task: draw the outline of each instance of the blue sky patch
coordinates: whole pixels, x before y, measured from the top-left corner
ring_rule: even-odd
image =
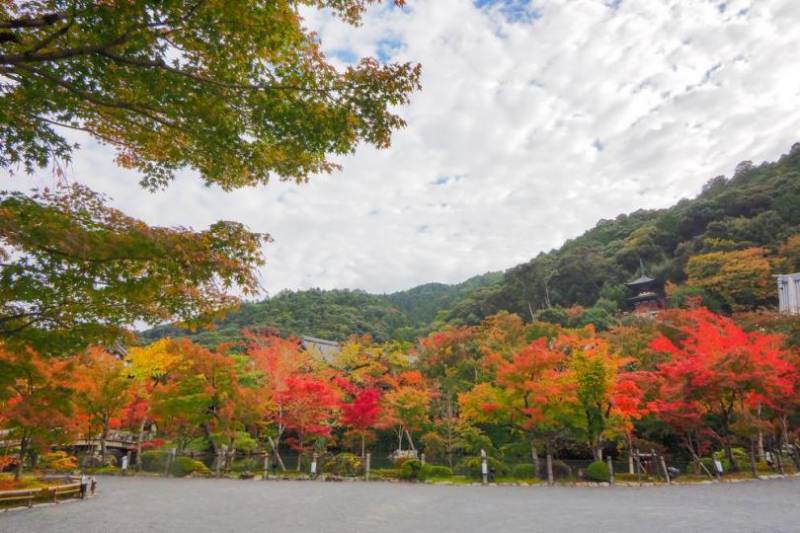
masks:
[[[351,49],[335,49],[330,52],[329,55],[336,58],[345,63],[350,64],[355,64],[358,60],[358,56]]]
[[[390,61],[397,51],[401,50],[404,46],[404,44],[401,40],[392,38],[386,38],[380,40],[377,44],[377,58],[384,63]]]
[[[498,9],[510,22],[530,22],[541,17],[541,11],[533,6],[533,0],[473,0],[474,5],[481,9]]]

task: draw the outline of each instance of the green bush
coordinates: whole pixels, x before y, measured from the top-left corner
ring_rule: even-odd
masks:
[[[177,477],[183,477],[192,474],[210,475],[211,471],[200,461],[187,457],[180,456],[175,458],[171,465],[170,470],[171,474]]]
[[[167,452],[158,450],[142,451],[141,461],[142,469],[147,472],[159,472],[163,473],[165,468],[168,454]]]
[[[608,467],[606,463],[602,461],[594,461],[587,467],[586,472],[588,478],[594,481],[603,482],[608,482],[610,479],[610,473]]]
[[[400,479],[411,480],[424,479],[423,468],[423,464],[419,460],[411,459],[403,462],[400,468]]]
[[[427,468],[422,468],[426,478],[447,478],[452,477],[453,474],[452,469],[446,466],[432,465],[427,465],[426,464]]]
[[[322,471],[339,476],[347,476],[352,477],[361,475],[363,472],[363,465],[360,457],[351,453],[341,453],[326,459],[322,465]]]
[[[521,479],[532,479],[538,477],[537,474],[536,469],[534,464],[516,464],[512,469],[511,474],[514,478]]]
[[[750,467],[750,458],[749,453],[745,448],[734,447],[731,451],[739,469],[742,470],[746,469]],[[731,465],[725,454],[724,450],[719,450],[712,454],[712,458],[719,460],[722,465],[724,473],[727,473],[731,471]]]
[[[259,471],[263,470],[263,459],[251,457],[233,461],[231,467],[231,471],[237,473]]]
[[[479,479],[482,477],[481,468],[481,456],[474,456],[472,457],[468,457],[459,462],[455,469],[457,473],[468,476],[475,479]],[[487,458],[490,474],[493,470],[495,476],[498,477],[508,475],[510,469],[504,463],[492,457]]]

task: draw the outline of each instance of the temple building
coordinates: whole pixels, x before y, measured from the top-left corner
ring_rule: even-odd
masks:
[[[643,262],[640,259],[640,264],[639,277],[625,284],[633,295],[627,299],[629,310],[635,314],[646,314],[651,315],[660,310],[665,308],[666,304],[662,288],[662,284],[657,280],[647,275]]]

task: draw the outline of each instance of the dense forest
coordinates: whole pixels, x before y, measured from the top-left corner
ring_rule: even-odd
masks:
[[[376,295],[350,290],[284,292],[257,303],[246,303],[216,324],[216,328],[193,333],[164,326],[143,333],[145,340],[184,334],[206,345],[239,338],[241,328],[273,327],[285,334],[308,335],[341,341],[352,334],[368,334],[380,341],[396,338],[410,340],[445,324],[475,324],[500,311],[510,311],[528,319],[533,317],[576,327],[591,323],[602,330],[611,325],[629,293],[623,283],[633,278],[643,261],[650,275],[666,283],[669,294],[676,302],[690,295],[701,297],[709,308],[722,312],[743,311],[774,305],[776,292],[770,276],[779,271],[800,269],[800,242],[787,238],[800,232],[800,145],[795,145],[787,155],[772,163],[754,165],[748,161],[738,164],[732,177],[719,176],[708,181],[697,198],[682,200],[668,209],[639,211],[600,222],[593,228],[560,247],[501,273],[484,274],[457,285],[431,283],[388,295]]]
[[[243,329],[273,328],[283,334],[312,336],[341,341],[352,335],[369,335],[378,342],[393,339],[412,340],[428,331],[438,312],[455,304],[474,290],[501,281],[502,273],[488,273],[455,285],[430,283],[407,290],[385,295],[377,295],[355,290],[327,290],[285,291],[259,302],[243,303],[237,311],[230,313],[212,328],[194,332],[167,326],[158,327],[142,333],[142,337],[149,341],[168,336],[189,336],[202,345],[212,345],[241,339]]]

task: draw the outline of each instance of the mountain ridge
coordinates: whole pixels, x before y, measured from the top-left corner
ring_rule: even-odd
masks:
[[[800,144],[796,144],[775,162],[766,162],[757,166],[747,161],[738,164],[732,177],[717,176],[708,181],[696,197],[682,199],[667,209],[641,209],[609,219],[601,219],[595,226],[560,246],[501,272],[491,272],[475,276],[457,284],[427,283],[389,294],[373,294],[358,290],[326,290],[284,291],[262,301],[245,303],[216,323],[214,328],[194,333],[165,325],[142,333],[146,340],[168,335],[189,336],[202,343],[209,344],[240,339],[242,328],[272,327],[284,334],[307,335],[341,341],[352,335],[369,335],[380,341],[392,339],[411,340],[445,324],[474,324],[499,311],[510,311],[528,319],[545,309],[578,306],[599,309],[594,315],[611,314],[622,307],[628,294],[624,283],[632,278],[643,260],[652,276],[677,285],[687,281],[686,265],[692,256],[757,246],[773,253],[784,239],[800,232]]]

